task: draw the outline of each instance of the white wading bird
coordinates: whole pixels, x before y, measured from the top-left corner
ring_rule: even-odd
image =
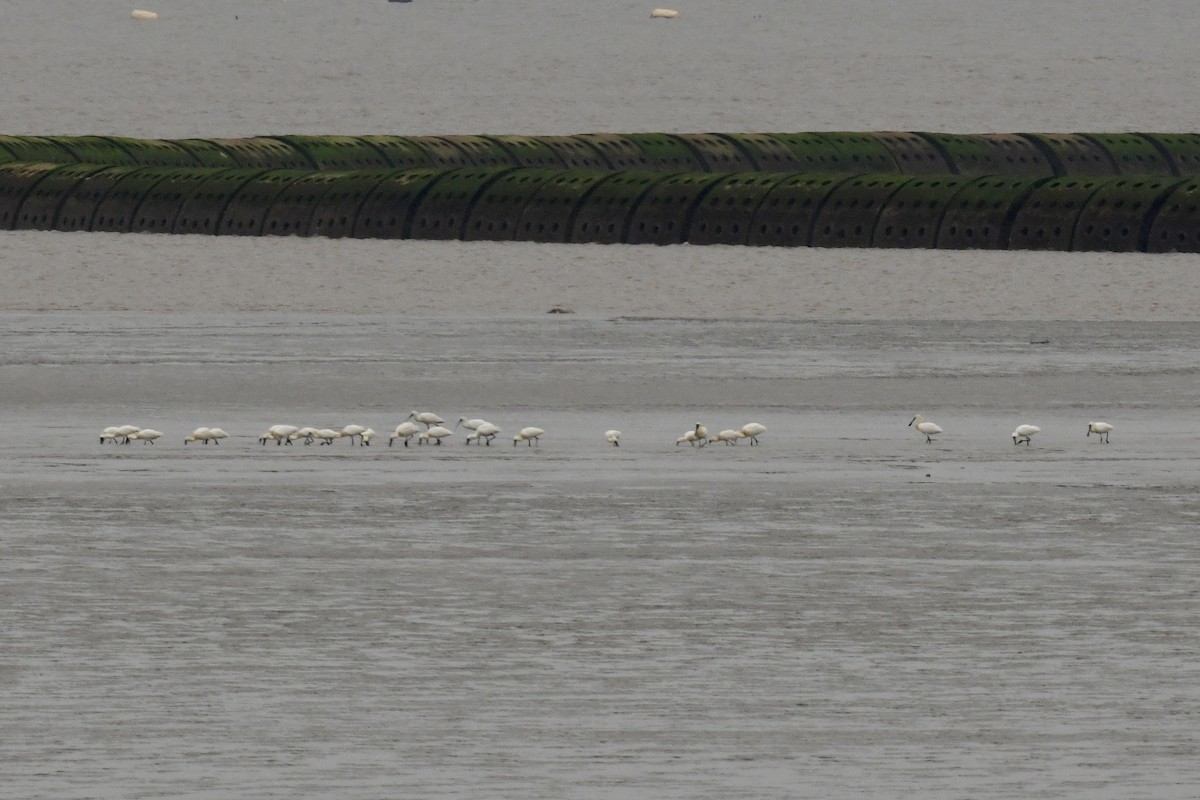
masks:
[[[740,438],[748,438],[752,446],[758,444],[758,436],[762,434],[767,430],[765,426],[759,423],[751,422],[742,426],[740,430]]]
[[[483,426],[493,425],[482,418],[476,418],[468,419],[460,417],[453,430],[457,430],[460,426],[469,431],[474,432],[478,431]],[[473,437],[468,433],[467,444],[474,438],[476,439],[479,437]]]
[[[613,429],[615,430],[609,430],[605,432],[605,439],[607,441],[615,446],[619,446],[621,435],[621,431]]]
[[[209,428],[209,439],[213,440],[214,445],[219,445],[221,439],[228,438],[229,435],[222,429],[218,427]],[[209,440],[205,440],[205,444],[207,444]]]
[[[1110,433],[1115,427],[1107,422],[1100,422],[1094,421],[1088,423],[1088,430],[1086,435],[1088,436],[1092,433],[1098,433],[1101,442],[1108,443]]]
[[[444,438],[452,435],[453,431],[442,426],[434,425],[427,430],[421,433],[418,438],[418,444],[422,444],[426,441],[432,440],[434,444],[441,445]]]
[[[1033,435],[1039,433],[1041,429],[1037,426],[1025,424],[1021,424],[1013,431],[1012,436],[1015,445],[1024,441],[1028,446]]]
[[[130,436],[140,430],[140,426],[132,425],[121,425],[123,426],[105,428],[101,436],[101,443],[107,438],[111,438],[115,444],[119,439],[123,443],[128,444]]]
[[[291,436],[299,430],[296,426],[286,425],[271,425],[266,432],[259,437],[260,443],[265,445],[268,441],[274,440],[279,445],[285,443],[289,445],[292,443]]]
[[[303,439],[305,445],[312,445],[318,429],[307,426],[300,428],[288,437],[294,441]]]
[[[389,447],[391,447],[395,439],[403,439],[405,448],[409,446],[409,440],[414,436],[420,433],[420,427],[415,423],[406,421],[397,426],[389,440]]]
[[[714,442],[724,442],[728,445],[736,445],[737,440],[742,437],[740,431],[731,429],[727,429],[719,432],[708,440]]]
[[[211,429],[206,427],[202,427],[195,430],[184,438],[184,444],[200,441],[207,444],[211,434]]]
[[[487,422],[483,422],[470,434],[466,438],[467,445],[473,440],[477,441],[484,440],[484,443],[489,446],[494,438],[501,430],[500,426]]]
[[[914,427],[917,432],[927,437],[927,443],[932,443],[932,436],[942,432],[942,428],[934,423],[925,421],[922,416],[918,413],[908,425]]]
[[[361,434],[368,430],[367,427],[355,424],[345,425],[341,432],[343,437],[349,438],[351,445],[355,444],[354,439],[356,436],[360,437],[360,444],[362,444]]]
[[[426,425],[427,429],[435,425],[439,426],[444,424],[444,420],[436,414],[432,412],[420,412],[413,410],[407,418]]]
[[[521,441],[527,441],[527,446],[531,446],[539,441],[540,437],[546,432],[542,429],[530,426],[522,429],[514,438],[514,447]]]
[[[128,439],[137,439],[149,444],[154,444],[157,439],[163,436],[163,432],[147,428],[138,431],[129,435]]]
[[[326,428],[315,430],[314,437],[322,440],[318,445],[332,445],[334,440],[343,436],[342,432],[335,430]]]
[[[685,442],[692,446],[695,446],[696,440],[696,434],[694,429],[687,431],[677,439],[676,443],[677,447],[680,444]]]
[[[368,427],[359,434],[360,438],[360,446],[369,446],[373,437],[377,434],[372,428]]]

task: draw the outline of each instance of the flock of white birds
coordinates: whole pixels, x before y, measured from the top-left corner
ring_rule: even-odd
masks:
[[[388,437],[388,447],[400,440],[406,448],[414,438],[419,446],[427,443],[439,445],[461,427],[468,431],[464,443],[489,445],[503,431],[498,425],[481,418],[460,418],[453,428],[445,427],[446,421],[435,413],[414,410]],[[348,425],[340,429],[306,427],[278,424],[270,426],[258,439],[264,445],[272,441],[279,445],[294,443],[332,445],[335,440],[345,438],[353,445],[368,446],[378,434],[372,428],[355,424]],[[751,422],[736,430],[730,429],[711,435],[703,424],[698,423],[677,440],[676,444],[686,443],[703,446],[711,442],[722,442],[731,446],[741,439],[749,439],[751,445],[758,445],[758,437],[767,431],[765,425]],[[127,444],[136,440],[152,445],[165,434],[160,431],[134,425],[109,426],[100,433],[100,444],[108,442]],[[222,428],[201,427],[184,437],[184,443],[218,444],[229,436]],[[528,426],[520,429],[513,437],[514,447],[523,442],[528,446],[537,445],[546,431],[540,427]],[[618,429],[604,431],[605,442],[619,447],[622,435]]]
[[[914,428],[919,434],[926,436],[927,443],[932,443],[932,437],[943,432],[942,428],[935,423],[925,420],[922,415],[918,414],[910,421],[909,426]],[[1011,434],[1014,444],[1024,443],[1029,447],[1033,436],[1041,431],[1040,427],[1028,424],[1020,424]],[[1109,435],[1114,428],[1112,424],[1100,421],[1092,421],[1088,423],[1086,437],[1096,432],[1101,442],[1108,443]]]
[[[500,427],[483,419],[460,418],[454,429],[444,427],[446,421],[433,412],[421,412],[414,410],[404,422],[397,426],[387,442],[391,446],[400,439],[406,448],[414,437],[418,444],[432,443],[438,445],[460,427],[469,430],[465,443],[482,443],[490,446],[494,438],[502,432]],[[347,425],[340,429],[306,427],[278,424],[269,427],[258,439],[264,445],[272,441],[280,445],[299,442],[306,444],[332,445],[335,440],[345,438],[361,446],[369,445],[377,434],[372,428],[355,424]],[[161,431],[133,425],[107,427],[101,432],[100,441],[127,444],[136,439],[151,445],[164,435]],[[218,444],[229,435],[222,429],[215,427],[201,427],[184,437],[184,445],[195,442]],[[543,429],[531,426],[520,429],[513,438],[514,446],[524,441],[531,446],[537,443],[545,433]],[[620,431],[610,430],[605,433],[606,439],[615,445],[620,443]]]
[[[453,429],[445,427],[445,420],[433,412],[421,412],[414,410],[403,423],[397,426],[388,439],[389,448],[399,439],[406,448],[415,437],[418,445],[429,443],[439,445],[460,427],[468,431],[464,442],[488,445],[503,431],[500,427],[482,418],[460,418]],[[345,438],[361,446],[369,445],[377,433],[369,427],[351,423],[341,429],[302,427],[281,424],[271,426],[258,438],[261,445],[273,441],[278,445],[294,443],[332,445],[335,440]],[[698,422],[675,441],[676,445],[687,444],[701,447],[718,441],[731,446],[743,439],[748,439],[751,446],[759,444],[758,437],[766,432],[766,426],[752,421],[737,429],[726,429],[712,434],[703,423]],[[153,444],[164,435],[161,431],[132,425],[106,427],[101,433],[99,442],[128,443],[135,440]],[[220,428],[201,427],[184,437],[184,444],[197,442],[218,444],[229,435]],[[929,443],[944,430],[940,426],[918,414],[908,423]],[[531,426],[520,429],[513,437],[514,447],[524,441],[529,447],[537,444],[545,433],[544,429]],[[1031,445],[1031,438],[1042,430],[1039,426],[1022,423],[1012,433],[1013,443]],[[1096,433],[1102,443],[1107,443],[1114,426],[1106,422],[1093,421],[1088,423],[1087,436]],[[620,446],[621,434],[619,430],[611,429],[604,432],[604,439],[614,446]]]
[[[757,437],[766,432],[766,426],[756,422],[747,423],[739,429],[727,429],[711,435],[708,428],[701,423],[697,422],[694,428],[687,431],[676,440],[676,445],[687,443],[693,446],[703,446],[709,443],[723,442],[727,445],[734,445],[741,439],[749,439],[752,446],[759,443]]]

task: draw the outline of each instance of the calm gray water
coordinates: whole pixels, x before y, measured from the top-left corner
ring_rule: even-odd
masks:
[[[99,314],[0,314],[0,394],[10,432],[2,441],[4,776],[15,797],[894,797],[1194,797],[1197,783],[1197,549],[1196,323],[824,322],[553,317],[497,318]],[[394,427],[413,407],[492,419],[510,433],[529,423],[548,430],[540,446],[435,446],[260,446],[255,439],[269,423]],[[716,430],[756,419],[769,427],[760,446],[677,446],[674,440],[698,418]],[[169,432],[156,444],[98,445],[99,427],[131,421]],[[233,435],[220,446],[182,445],[182,435],[198,425],[220,424]],[[905,426],[916,408],[947,429],[931,446]],[[1083,432],[1097,410],[1118,425],[1106,446]],[[1043,426],[1031,447],[1014,447],[1008,434],[1023,419]],[[620,449],[602,441],[609,426],[624,431]],[[937,363],[912,357],[915,342]]]
[[[0,795],[23,798],[858,798],[1194,798],[1200,795],[1200,556],[1198,552],[1200,261],[1195,256],[774,250],[286,240],[17,232],[0,237]],[[125,3],[0,2],[2,132],[180,137],[299,133],[572,133],[591,130],[1197,130],[1193,8],[1182,3],[688,2],[675,22],[648,20],[650,6],[626,2],[146,3],[161,19],[138,24]],[[386,433],[415,409],[489,418],[505,430],[491,447],[386,447]],[[259,446],[257,435],[274,423],[372,426],[383,435],[371,447]],[[697,419],[716,430],[758,420],[769,428],[760,446],[675,446]],[[130,422],[165,431],[158,444],[99,445],[100,428]],[[181,443],[199,425],[220,425],[232,434],[220,447]],[[918,411],[946,429],[931,445],[905,425]],[[512,446],[511,435],[525,424],[547,429],[539,447]],[[1022,421],[1042,426],[1030,447],[1014,447],[1009,433]],[[1092,418],[1115,423],[1110,445],[1083,434]],[[624,432],[620,449],[603,442],[607,428]]]
[[[1183,0],[937,0],[812,2],[808,0],[684,0],[677,20],[649,20],[653,3],[619,0],[552,2],[545,0],[415,0],[407,5],[373,0],[339,3],[301,0],[146,2],[161,18],[148,24],[130,19],[131,4],[122,0],[3,0],[5,78],[0,84],[4,132],[30,134],[111,134],[148,137],[245,136],[278,133],[371,134],[566,134],[590,131],[833,130],[1025,131],[1198,130],[1200,97],[1194,55],[1197,24],[1194,4]]]

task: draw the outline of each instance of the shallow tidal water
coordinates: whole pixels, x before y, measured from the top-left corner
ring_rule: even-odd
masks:
[[[65,313],[0,315],[2,401],[19,435],[2,440],[5,779],[19,796],[96,797],[481,796],[496,797],[890,797],[899,786],[925,797],[1190,797],[1196,784],[1197,611],[1195,323],[687,320],[546,315],[493,319],[304,315]],[[464,446],[461,431],[444,446],[259,445],[267,424],[367,424],[382,432],[426,406],[453,420],[482,413],[510,433],[528,423],[548,430],[539,446]],[[674,443],[697,418],[716,430],[754,419],[768,425],[759,447]],[[130,420],[168,432],[157,444],[99,445],[98,428]],[[1100,397],[1117,427],[1107,445],[1083,434]],[[182,445],[182,436],[198,425],[222,425],[232,436],[219,446]],[[947,429],[930,445],[905,425],[916,408]],[[1028,448],[1008,438],[1018,418],[1044,427]],[[607,427],[624,431],[620,448],[603,442]],[[910,356],[915,341],[936,363]]]
[[[1179,255],[611,247],[1,232],[0,257],[0,796],[19,798],[481,798],[546,799],[986,798],[1193,799],[1200,795],[1200,560],[1198,556],[1200,259]],[[137,23],[122,2],[0,1],[0,134],[208,137],[298,134],[568,134],[595,131],[1196,131],[1193,8],[1180,2],[905,3],[688,0],[677,21],[649,20],[649,4],[450,0],[333,4],[302,0],[154,4],[157,22]],[[386,447],[386,434],[414,409],[493,420],[505,430],[492,446]],[[271,423],[372,426],[381,434],[370,447],[260,446],[256,437]],[[716,430],[754,420],[768,426],[760,447],[675,445],[697,420]],[[164,431],[158,444],[99,445],[100,429],[130,422]],[[181,443],[197,426],[221,425],[232,436],[217,447]],[[946,429],[929,445],[906,425],[919,412]],[[525,424],[547,429],[538,447],[512,446],[511,434]],[[1116,425],[1108,445],[1083,434],[1092,418]],[[1041,425],[1030,447],[1012,444],[1014,426]]]

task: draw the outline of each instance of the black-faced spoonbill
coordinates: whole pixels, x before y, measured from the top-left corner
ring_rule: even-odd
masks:
[[[715,436],[711,437],[710,441],[717,441],[724,442],[728,445],[736,445],[737,440],[742,437],[740,431],[729,429],[718,432]]]
[[[694,447],[697,439],[695,429],[686,431],[686,432],[676,440],[676,445],[678,445],[685,442]]]
[[[421,433],[418,438],[418,444],[422,444],[426,441],[432,440],[434,444],[441,445],[443,438],[453,435],[453,431],[442,426],[434,425],[427,430]]]
[[[917,432],[926,436],[928,444],[932,442],[932,436],[942,432],[942,428],[934,423],[925,421],[922,416],[918,413],[908,425],[914,427]]]
[[[740,430],[740,438],[748,438],[752,446],[758,444],[758,436],[762,434],[767,430],[765,426],[759,423],[751,422],[742,426]]]
[[[288,437],[293,441],[303,439],[305,445],[312,445],[318,429],[308,426],[300,428]]]
[[[416,423],[406,421],[397,426],[389,440],[389,447],[391,447],[395,439],[403,439],[405,448],[409,446],[409,440],[414,436],[420,433],[421,429]]]
[[[476,427],[473,432],[466,437],[466,443],[468,444],[473,440],[478,441],[483,440],[486,445],[490,446],[492,440],[501,431],[500,427],[492,423],[485,421]]]
[[[367,427],[355,424],[351,424],[344,427],[341,432],[343,437],[348,437],[352,446],[354,443],[354,439],[356,436],[360,437],[360,444],[362,444],[361,434],[368,430]]]
[[[613,429],[615,430],[609,430],[605,432],[605,439],[607,441],[615,446],[619,446],[621,435],[621,431]]]
[[[272,440],[276,441],[277,445],[285,443],[289,445],[292,443],[291,436],[299,430],[296,426],[286,425],[271,425],[266,432],[259,437],[260,443],[265,445],[267,441]]]
[[[1088,423],[1088,430],[1086,435],[1088,436],[1092,433],[1098,433],[1101,442],[1108,443],[1110,432],[1114,429],[1113,425],[1106,422],[1100,422],[1094,421]]]
[[[140,430],[140,426],[126,424],[118,427],[115,430],[116,435],[121,438],[122,443],[128,444],[130,436]]]
[[[481,427],[493,425],[491,423],[481,418],[467,419],[461,417],[459,421],[455,426],[454,430],[457,430],[460,425],[464,428],[473,433],[478,431]],[[474,439],[477,440],[480,438],[469,433],[466,440],[467,445]]]
[[[522,428],[514,438],[514,447],[519,441],[527,441],[527,446],[531,446],[539,441],[540,437],[546,432],[542,429],[533,426]]]
[[[211,434],[211,429],[206,427],[197,428],[197,429],[183,439],[185,445],[191,442],[201,441],[206,444],[207,444]]]
[[[315,432],[314,437],[322,440],[318,445],[332,445],[334,440],[343,436],[342,432],[336,430],[325,428],[327,429],[319,429]]]
[[[1041,429],[1037,426],[1025,424],[1021,424],[1013,431],[1012,436],[1015,445],[1024,441],[1028,446],[1033,435],[1039,433]]]
[[[413,409],[408,418],[424,424],[429,428],[436,425],[440,426],[444,424],[445,420],[433,412],[419,412]]]
[[[130,435],[128,439],[137,439],[149,444],[154,444],[156,440],[163,436],[163,432],[152,429],[142,429]]]

